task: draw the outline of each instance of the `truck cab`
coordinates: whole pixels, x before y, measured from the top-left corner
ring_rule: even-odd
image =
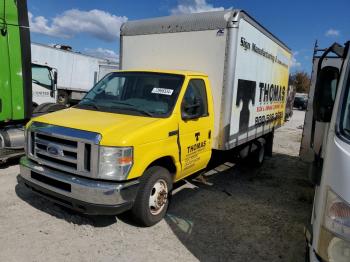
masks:
[[[30,41],[30,36],[26,1],[10,1],[0,0],[0,164],[10,158],[23,155],[24,138],[23,127],[32,115],[32,95]]]
[[[314,203],[310,223],[305,230],[307,242],[307,260],[312,261],[350,261],[350,192],[349,187],[350,181],[350,67],[349,41],[343,46],[336,44],[327,49],[317,51],[323,52],[319,56],[315,56],[312,83],[309,97],[313,99],[311,104],[309,103],[305,121],[301,151],[302,159],[311,163],[310,167],[310,177],[315,187]]]
[[[21,158],[21,177],[24,184],[45,196],[59,203],[89,214],[113,214],[121,212],[133,206],[133,211],[144,225],[152,225],[163,217],[168,203],[167,198],[173,183],[206,167],[211,157],[211,134],[213,127],[213,103],[210,85],[207,76],[201,73],[180,71],[119,71],[108,75],[94,87],[77,106],[33,119],[27,126],[27,157]]]
[[[34,110],[40,105],[46,103],[50,103],[54,104],[57,103],[57,70],[51,67],[45,65],[41,65],[32,63],[31,70],[32,68],[32,92],[33,106]]]

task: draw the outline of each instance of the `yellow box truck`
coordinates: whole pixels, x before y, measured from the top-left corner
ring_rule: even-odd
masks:
[[[21,174],[18,180],[36,192],[60,204],[87,214],[115,214],[131,209],[134,216],[142,225],[150,226],[164,218],[168,204],[168,197],[174,183],[206,168],[214,150],[235,152],[242,157],[250,155],[252,163],[259,165],[263,161],[265,153],[271,153],[274,130],[283,124],[291,53],[289,48],[241,9],[225,11],[167,17],[128,22],[122,26],[120,54],[121,70],[107,75],[93,88],[76,107],[35,118],[28,124],[26,133],[27,143],[26,156],[21,159]]]

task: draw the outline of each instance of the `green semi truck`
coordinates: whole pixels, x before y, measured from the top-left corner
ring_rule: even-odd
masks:
[[[30,37],[27,8],[26,1],[0,0],[0,95],[0,161],[3,161],[18,154],[21,154],[23,145],[23,126],[32,114],[32,91]]]
[[[33,109],[32,86],[36,87],[39,85],[49,90],[54,97],[57,75],[53,69],[44,65],[35,65],[31,64],[31,47],[27,5],[25,0],[0,0],[0,163],[12,158],[23,154],[24,144],[24,126],[31,117]],[[52,103],[46,103],[39,106],[38,110],[54,111],[63,107]]]

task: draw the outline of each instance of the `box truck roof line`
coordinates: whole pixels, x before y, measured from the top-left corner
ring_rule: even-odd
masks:
[[[100,63],[106,63],[107,65],[111,64],[115,64],[115,62],[105,58],[97,57],[93,55],[91,55],[84,53],[79,52],[72,50],[66,50],[62,49],[52,46],[40,43],[35,42],[31,42],[31,45],[44,48],[52,49],[59,52],[72,54],[76,54],[80,56],[83,56],[100,60]]]
[[[237,9],[231,10],[221,11],[201,13],[162,17],[142,20],[142,24],[137,21],[129,21],[121,26],[121,36],[144,35],[151,34],[174,33],[183,32],[200,31],[229,28],[232,27],[238,27],[238,22],[242,17],[261,32],[267,36],[272,40],[282,46],[286,51],[291,52],[291,49],[263,26],[243,10]]]
[[[130,70],[116,70],[116,72],[138,72],[142,73],[145,72],[152,73],[171,74],[177,75],[192,76],[198,76],[207,77],[207,75],[201,72],[199,72],[188,70],[171,70],[155,69],[151,70],[147,69],[146,70],[142,69],[134,69]]]

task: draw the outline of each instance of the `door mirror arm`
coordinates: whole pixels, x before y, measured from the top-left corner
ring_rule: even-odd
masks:
[[[53,73],[54,77],[53,82],[54,80],[54,85],[57,85],[57,81],[58,77],[57,71],[54,71],[54,75]]]

